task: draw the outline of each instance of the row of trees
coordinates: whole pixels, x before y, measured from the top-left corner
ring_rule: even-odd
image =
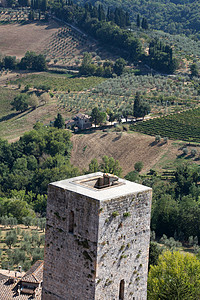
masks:
[[[24,134],[19,141],[11,144],[4,140],[0,140],[0,176],[1,194],[6,196],[9,190],[25,190],[27,193],[32,191],[35,195],[33,201],[37,201],[37,194],[41,194],[46,193],[48,183],[52,181],[56,181],[61,179],[78,175],[79,173],[78,169],[72,166],[69,161],[72,144],[70,140],[71,135],[69,131],[55,128],[47,128],[38,122],[33,130]]]
[[[109,9],[107,19],[104,12],[104,18],[103,15],[103,9],[101,5],[97,8],[88,3],[84,8],[77,5],[69,5],[60,7],[53,5],[52,10],[55,12],[56,16],[70,23],[76,23],[77,25],[96,39],[101,41],[104,45],[113,46],[117,47],[120,55],[125,57],[131,61],[136,61],[139,59],[145,62],[150,62],[152,67],[159,70],[170,73],[174,72],[178,66],[177,62],[172,56],[172,50],[169,46],[170,55],[168,55],[168,50],[160,49],[157,47],[157,43],[153,41],[150,45],[150,48],[156,48],[156,52],[151,49],[149,55],[145,54],[144,53],[141,42],[132,31],[124,29],[121,23],[128,24],[128,22],[116,21],[117,19],[121,20],[122,16],[126,16],[121,9],[116,9],[114,15],[114,20],[110,17],[112,14]],[[143,18],[142,22],[142,26],[144,29],[148,29],[148,24],[147,19]],[[140,26],[140,17],[138,17],[138,26]],[[90,71],[92,70],[94,73],[94,65]],[[103,71],[99,68],[100,73]],[[94,11],[98,11],[95,14]],[[118,19],[117,16],[121,16]]]
[[[25,111],[30,107],[34,109],[35,109],[41,104],[45,104],[49,102],[50,101],[50,97],[48,93],[42,93],[39,97],[34,93],[29,94],[25,93],[20,93],[15,97],[11,103],[12,107],[12,109],[18,111],[22,112]]]
[[[114,64],[112,61],[105,61],[103,64],[103,65],[94,64],[92,60],[92,57],[90,53],[86,52],[85,54],[84,52],[84,57],[81,66],[79,67],[79,71],[80,75],[84,75],[106,77],[112,77],[114,73],[115,74],[119,76],[123,73],[126,65],[126,61],[122,58],[117,59]]]
[[[148,59],[151,67],[164,72],[168,73],[172,73],[177,69],[178,65],[178,60],[174,58],[173,57],[173,52],[171,47],[162,43],[162,42],[157,39],[153,40],[152,40],[149,45],[149,55]]]
[[[44,247],[45,235],[40,233],[36,230],[28,231],[30,230],[23,230],[19,227],[6,232],[5,238],[0,230],[0,238],[2,243],[5,243],[8,249],[4,246],[4,253],[0,252],[1,264],[1,268],[6,269],[13,269],[17,265],[21,265],[23,271],[27,271],[31,266],[33,264],[39,259],[43,259],[44,251]]]
[[[143,183],[153,188],[152,216],[151,223],[151,229],[155,231],[156,236],[160,237],[164,234],[169,237],[173,237],[183,242],[188,240],[190,236],[197,236],[198,240],[200,240],[200,222],[199,218],[200,208],[199,200],[200,194],[200,188],[198,184],[200,177],[200,170],[198,166],[181,165],[176,170],[172,179],[167,181],[162,181],[154,175],[149,179],[145,179]]]
[[[113,120],[118,120],[120,123],[123,116],[127,120],[129,116],[133,116],[136,118],[145,117],[145,115],[149,114],[151,109],[149,104],[145,102],[144,101],[140,93],[138,92],[137,92],[135,97],[133,106],[126,109],[120,112],[116,113],[108,109],[107,110],[106,112],[102,111],[97,107],[94,107],[91,113],[91,121],[96,125],[102,124],[106,119],[108,115],[108,119],[111,123],[115,121]]]
[[[26,70],[43,71],[47,70],[47,66],[45,58],[42,54],[38,54],[38,56],[35,52],[29,51],[27,51],[24,57],[19,61],[17,60],[15,56],[6,56],[1,59],[0,63],[0,67],[1,69],[3,68],[13,70],[19,69],[22,70]]]

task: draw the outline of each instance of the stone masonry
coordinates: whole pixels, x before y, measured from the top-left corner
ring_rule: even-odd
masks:
[[[95,185],[96,181],[102,182],[103,173],[98,172],[49,184],[47,208],[47,218],[45,248],[43,292],[42,299],[47,300],[145,300],[147,292],[147,279],[150,232],[150,216],[152,192],[150,188],[135,183],[120,179],[100,188]]]

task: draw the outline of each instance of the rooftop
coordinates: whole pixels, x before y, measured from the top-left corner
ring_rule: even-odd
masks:
[[[51,185],[59,187],[69,191],[75,192],[100,201],[107,200],[120,197],[120,196],[124,196],[135,193],[151,190],[151,188],[132,182],[117,177],[111,174],[105,174],[101,172],[96,172],[98,173],[94,173],[73,178],[55,182],[50,184]],[[109,179],[105,181],[105,178],[111,178]]]
[[[43,260],[37,260],[34,265],[30,268],[22,278],[21,281],[25,282],[38,283],[42,282],[43,280],[43,264],[44,264]]]
[[[43,275],[43,261],[40,260],[35,263],[25,274],[21,279],[21,277],[24,272],[18,272],[6,270],[0,270],[0,299],[4,300],[9,300],[13,299],[18,300],[26,300],[33,299],[32,295],[29,294],[35,294],[34,299],[37,300],[41,300],[41,288],[32,289],[27,289],[23,288],[23,294],[18,292],[20,288],[20,286],[22,282],[33,283],[39,283],[42,281]],[[10,280],[13,278],[15,280]],[[17,275],[17,277],[15,276],[13,275]],[[21,290],[22,292],[22,287]]]

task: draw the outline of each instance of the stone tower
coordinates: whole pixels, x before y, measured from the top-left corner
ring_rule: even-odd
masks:
[[[119,179],[115,176],[99,172],[49,184],[47,208],[47,217],[44,266],[43,300],[142,300],[146,300],[149,243],[150,235],[150,217],[152,192],[150,188],[123,179]]]

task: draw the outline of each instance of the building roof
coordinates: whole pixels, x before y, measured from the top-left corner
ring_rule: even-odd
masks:
[[[30,296],[30,290],[27,290],[28,294],[25,294],[26,290],[24,288],[23,291],[25,293],[19,295],[18,292],[18,286],[20,282],[35,283],[40,283],[43,279],[43,261],[39,260],[28,270],[22,278],[19,277],[15,278],[15,282],[12,282],[8,279],[13,278],[12,276],[8,276],[0,273],[0,299],[5,300],[13,300],[11,299],[20,300],[27,300],[32,299],[32,296]],[[41,300],[41,296],[42,292],[41,288],[37,288],[35,298],[33,299],[37,300]]]
[[[9,277],[6,275],[0,273],[0,282],[3,281],[7,280]]]
[[[30,268],[22,278],[21,281],[24,282],[39,283],[43,281],[43,264],[45,263],[41,260],[37,260],[34,265]]]
[[[91,117],[85,114],[79,113],[76,115],[75,115],[73,119],[88,119]]]
[[[96,181],[99,177],[103,177],[103,173],[101,172],[96,172],[98,173],[94,173],[77,177],[55,182],[50,184],[51,185],[65,189],[74,192],[78,194],[84,195],[91,198],[96,200],[101,201],[107,200],[141,192],[151,191],[151,188],[147,187],[143,185],[128,181],[124,179],[119,178],[117,183],[119,184],[100,189],[96,189],[95,187],[90,185],[91,181],[97,182]]]
[[[19,280],[18,282],[9,284],[8,280],[7,280],[3,282],[0,282],[0,299],[3,300],[13,300],[11,299],[20,300],[27,300],[32,299],[32,295],[30,298],[30,294],[21,294],[19,295],[17,291],[18,290],[18,286]],[[42,291],[43,290],[39,289],[36,294],[35,298],[33,299],[37,300],[41,300],[41,297]]]

